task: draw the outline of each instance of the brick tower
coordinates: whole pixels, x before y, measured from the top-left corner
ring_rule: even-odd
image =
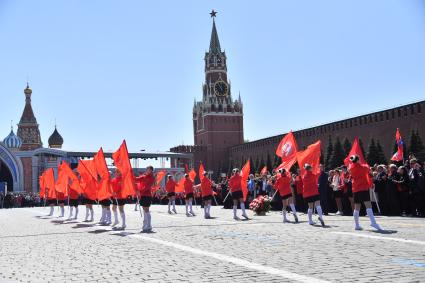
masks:
[[[209,170],[213,170],[215,175],[224,172],[228,172],[228,148],[243,143],[243,107],[240,95],[234,100],[232,96],[231,86],[228,80],[227,71],[227,58],[225,52],[221,50],[220,44],[215,22],[216,11],[212,11],[211,14],[213,21],[211,37],[209,49],[205,54],[205,81],[203,85],[203,96],[201,101],[195,101],[193,109],[194,142],[195,146],[200,146],[205,148],[204,160],[195,160],[195,166],[199,166],[198,162],[203,162],[205,167]]]

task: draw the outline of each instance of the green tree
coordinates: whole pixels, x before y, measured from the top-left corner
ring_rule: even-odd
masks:
[[[345,156],[348,156],[349,152],[350,153],[352,145],[350,141],[346,138],[345,137],[343,144],[344,152]]]
[[[380,164],[387,164],[387,160],[385,156],[385,154],[379,141],[378,139],[376,144],[377,154],[377,163]]]
[[[378,163],[379,163],[379,159],[377,147],[374,139],[372,138],[370,143],[369,146],[367,156],[366,158],[368,162],[368,164],[372,166]]]
[[[420,153],[424,150],[424,146],[421,138],[418,131],[415,132],[413,129],[411,136],[409,149],[409,153],[414,153],[412,154],[416,155]]]
[[[330,167],[330,163],[331,157],[333,153],[333,146],[331,137],[329,134],[329,140],[327,150],[325,162],[325,167],[327,170],[331,169]]]
[[[336,168],[344,164],[344,160],[346,156],[345,157],[344,149],[339,138],[338,136],[333,147],[333,152],[330,160],[330,164],[329,165],[331,169],[334,168]]]

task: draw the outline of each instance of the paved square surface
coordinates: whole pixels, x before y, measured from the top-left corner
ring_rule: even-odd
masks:
[[[212,220],[204,220],[201,208],[195,208],[196,217],[185,217],[183,206],[178,206],[178,215],[168,215],[166,206],[153,206],[152,219],[154,233],[142,234],[140,213],[133,210],[134,205],[126,205],[127,228],[124,232],[112,231],[111,228],[82,222],[86,209],[81,205],[79,221],[65,221],[56,217],[45,217],[49,208],[41,208],[0,210],[0,282],[94,282],[305,282],[425,282],[425,218],[377,217],[378,223],[390,232],[378,233],[368,229],[368,218],[360,217],[364,231],[354,231],[352,217],[325,215],[326,228],[307,225],[306,215],[301,215],[299,224],[289,223],[283,224],[281,213],[273,212],[265,216],[255,216],[250,212],[251,221],[233,221],[231,211],[212,206]],[[95,206],[95,221],[100,219],[100,209]]]

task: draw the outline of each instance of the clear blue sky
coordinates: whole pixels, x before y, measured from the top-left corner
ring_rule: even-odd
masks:
[[[417,0],[289,1],[278,0],[270,1],[223,0],[219,1],[107,1],[103,0],[47,1],[30,1],[0,0],[0,134],[2,138],[8,134],[11,120],[17,123],[24,107],[24,89],[28,75],[33,94],[33,105],[45,145],[57,119],[58,128],[65,140],[64,148],[75,150],[116,149],[123,138],[127,139],[130,150],[167,150],[176,144],[193,144],[192,109],[194,98],[200,99],[203,79],[203,57],[209,43],[212,22],[208,14],[213,7],[218,11],[217,26],[222,48],[227,51],[229,76],[234,95],[240,91],[245,109],[245,139],[252,140],[401,104],[425,98],[425,2]]]

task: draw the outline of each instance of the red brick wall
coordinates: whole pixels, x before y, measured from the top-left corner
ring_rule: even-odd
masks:
[[[351,142],[356,137],[361,138],[366,152],[371,139],[379,140],[382,146],[387,159],[390,159],[393,149],[395,141],[395,134],[396,128],[399,128],[405,142],[409,147],[410,137],[412,130],[418,130],[423,141],[425,141],[425,101],[415,103],[391,109],[336,122],[327,124],[294,132],[299,148],[302,149],[306,146],[320,139],[322,142],[322,150],[325,155],[330,134],[333,143],[338,136],[342,142],[347,137]],[[238,162],[243,159],[251,157],[255,161],[257,158],[266,160],[268,153],[274,161],[276,147],[284,135],[279,135],[235,146],[229,150],[230,159]]]

